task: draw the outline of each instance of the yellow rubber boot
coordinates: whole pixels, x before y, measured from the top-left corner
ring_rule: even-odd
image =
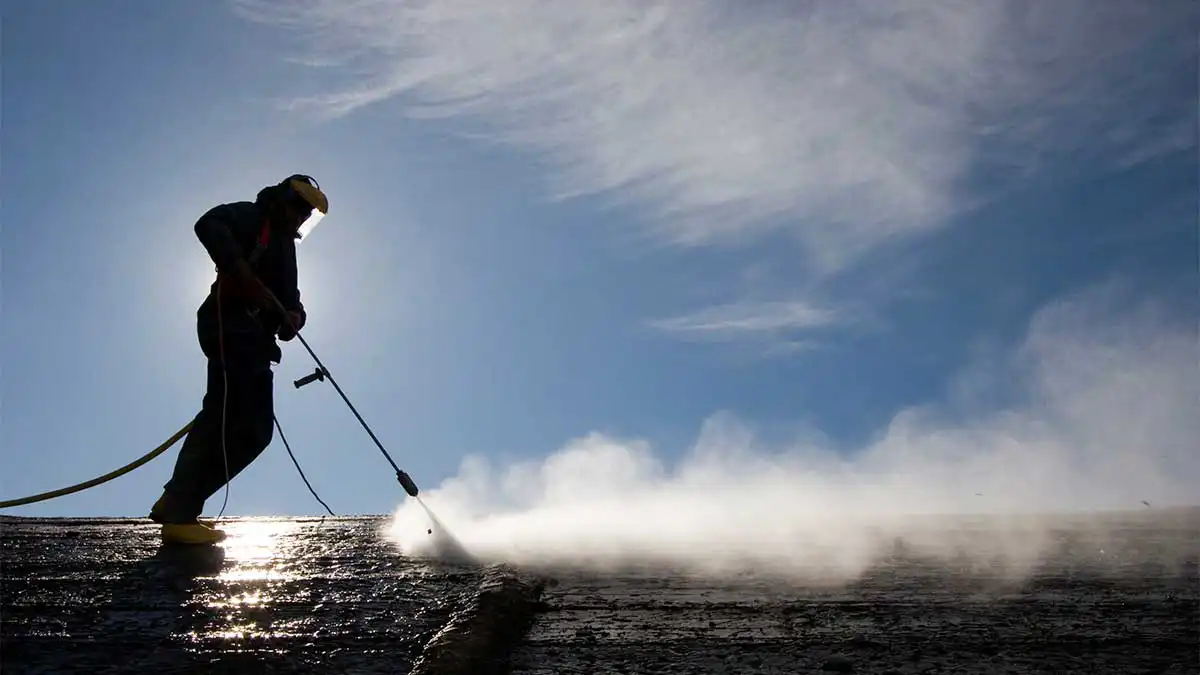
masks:
[[[147,517],[153,521],[161,525],[167,524],[160,515],[164,506],[164,501],[168,498],[165,490],[163,494],[153,504]],[[197,518],[198,522],[207,525],[211,523],[211,519]]]
[[[178,524],[168,523],[162,525],[162,536],[164,544],[207,545],[215,544],[224,540],[227,536],[225,532],[214,528],[204,523],[198,522],[194,523],[182,523]]]

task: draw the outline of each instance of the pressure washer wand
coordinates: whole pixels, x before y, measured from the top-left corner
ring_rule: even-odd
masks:
[[[301,343],[318,366],[318,370],[313,374],[295,381],[293,385],[297,388],[310,383],[315,380],[323,380],[327,378],[385,457],[396,473],[397,480],[409,496],[416,498],[419,493],[418,488],[408,474],[399,468],[392,458],[334,379],[331,374],[318,357],[298,330],[294,335]],[[277,299],[275,301],[283,315],[288,315]]]

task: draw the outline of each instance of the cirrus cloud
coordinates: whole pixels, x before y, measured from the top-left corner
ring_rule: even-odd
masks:
[[[883,3],[866,0],[743,5],[715,0],[618,0],[602,3],[563,3],[538,0],[233,0],[244,17],[294,28],[311,36],[309,62],[345,79],[342,88],[295,102],[326,115],[345,115],[367,105],[397,98],[409,115],[477,121],[487,136],[541,154],[559,195],[604,193],[643,208],[652,231],[679,244],[711,244],[785,231],[804,243],[815,271],[833,271],[890,238],[927,232],[990,193],[973,181],[978,171],[1036,173],[1065,156],[1098,157],[1119,166],[1194,145],[1193,98],[1178,89],[1178,69],[1192,60],[1196,6],[1193,2],[979,2],[964,0]]]

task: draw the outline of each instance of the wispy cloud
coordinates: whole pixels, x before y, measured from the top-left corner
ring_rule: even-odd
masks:
[[[1194,38],[1200,6],[1188,0],[1143,3],[1122,1],[836,0],[742,3],[726,0],[608,0],[604,2],[518,0],[230,0],[247,18],[286,26],[305,35],[306,58],[334,89],[294,100],[295,107],[324,115],[347,115],[364,106],[388,102],[405,116],[452,120],[464,134],[539,154],[556,195],[600,194],[636,208],[634,222],[667,243],[687,246],[737,244],[778,235],[802,248],[793,281],[813,289],[836,274],[877,279],[880,247],[936,232],[959,215],[1034,178],[1108,167],[1114,171],[1195,145]],[[681,338],[764,344],[767,353],[786,354],[811,347],[817,330],[838,318],[811,302],[840,307],[829,295],[784,293],[780,302],[735,302],[653,322],[654,326]],[[875,302],[894,300],[895,287]]]
[[[655,322],[661,329],[689,333],[699,333],[719,335],[735,335],[745,333],[774,332],[790,329],[801,329],[826,326],[834,322],[837,315],[832,311],[793,301],[735,303],[711,307],[688,315],[676,317]]]
[[[833,270],[892,237],[928,231],[982,195],[970,186],[975,170],[1034,172],[1066,155],[1083,154],[1113,162],[1140,160],[1194,143],[1193,96],[1177,89],[1174,69],[1194,48],[1195,2],[1048,2],[879,2],[872,0],[748,4],[713,0],[613,0],[606,2],[550,2],[539,0],[232,0],[245,16],[302,30],[316,52],[307,58],[347,80],[344,88],[297,102],[332,116],[398,97],[408,114],[478,121],[488,136],[541,153],[553,163],[549,176],[559,194],[605,193],[641,205],[654,232],[683,244],[721,243],[783,230],[799,235],[816,270]]]
[[[758,342],[765,345],[763,354],[769,356],[789,355],[812,347],[812,342],[799,336],[811,331],[845,323],[849,319],[835,311],[796,301],[746,301],[709,307],[689,314],[649,322],[651,326],[686,340],[727,342],[736,341]]]

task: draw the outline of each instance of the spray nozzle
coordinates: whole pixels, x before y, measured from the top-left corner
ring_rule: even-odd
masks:
[[[417,497],[419,492],[418,488],[408,474],[402,470],[397,470],[397,479],[408,495],[412,497]]]

